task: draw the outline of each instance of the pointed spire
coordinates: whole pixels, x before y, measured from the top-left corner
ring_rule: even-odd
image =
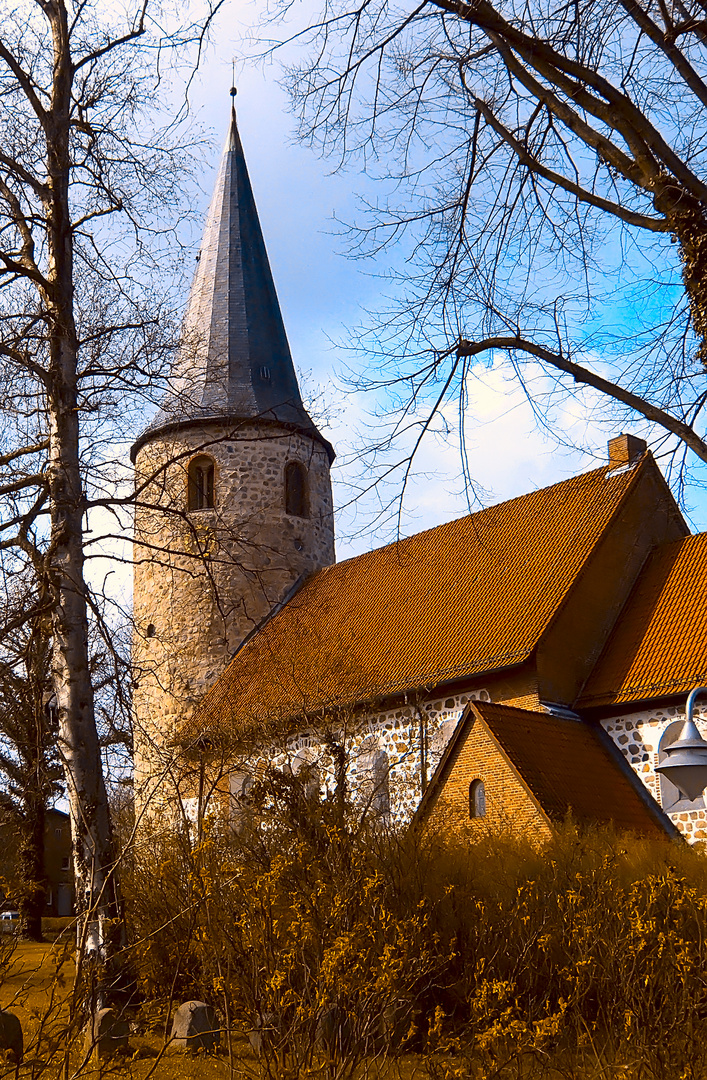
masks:
[[[184,322],[185,337],[176,384],[158,415],[133,448],[133,454],[144,441],[166,427],[173,428],[200,421],[225,419],[236,422],[258,418],[278,421],[312,434],[325,444],[333,459],[333,451],[317,430],[303,406],[237,126],[235,104],[233,100],[230,128],[207,218]]]

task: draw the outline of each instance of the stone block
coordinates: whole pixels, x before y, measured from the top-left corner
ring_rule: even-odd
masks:
[[[254,1028],[250,1031],[248,1036],[251,1047],[258,1058],[263,1052],[264,1044],[270,1044],[279,1040],[281,1033],[279,1018],[276,1013],[263,1013],[262,1016],[256,1017]]]
[[[112,1008],[106,1007],[96,1012],[91,1023],[87,1026],[86,1035],[86,1052],[96,1054],[101,1060],[126,1051],[128,1047],[129,1023]]]
[[[400,998],[387,1003],[381,1016],[384,1041],[387,1048],[393,1050],[398,1050],[404,1047],[408,1050],[415,1048],[419,1041],[419,1035],[421,1027],[422,1011],[420,1007],[412,998]]]
[[[23,1034],[19,1018],[14,1014],[0,1009],[0,1050],[9,1052],[14,1055],[17,1064],[21,1063],[23,1058]]]
[[[220,1025],[214,1009],[206,1003],[191,999],[179,1006],[174,1015],[170,1040],[171,1046],[178,1050],[194,1051],[198,1050],[215,1051],[220,1043]]]
[[[350,1049],[352,1038],[351,1023],[344,1009],[337,1005],[333,1005],[323,1009],[321,1013],[317,1024],[316,1035],[317,1044],[328,1054],[332,1056],[343,1056]]]

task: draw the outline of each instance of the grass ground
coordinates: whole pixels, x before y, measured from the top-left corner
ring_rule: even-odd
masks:
[[[44,943],[17,942],[3,974],[0,986],[0,1008],[15,1013],[20,1019],[24,1033],[27,1058],[25,1066],[34,1075],[44,1071],[47,1063],[43,1062],[40,1070],[35,1050],[38,1035],[43,1027],[46,1045],[51,1046],[50,1030],[66,1028],[73,987],[74,959],[70,938],[61,935],[57,940]],[[130,1054],[110,1062],[88,1063],[80,1072],[87,1078],[118,1076],[143,1080],[258,1080],[265,1075],[244,1033],[233,1033],[229,1055],[227,1046],[220,1055],[185,1054],[167,1049],[157,1024],[158,1031],[138,1030],[130,1036]],[[381,1072],[374,1062],[360,1072],[360,1078],[388,1077],[404,1080],[422,1079],[430,1074],[422,1066],[422,1059],[411,1057]],[[61,1046],[56,1046],[56,1060],[47,1071],[54,1075],[66,1074]],[[81,1057],[78,1045],[68,1076],[75,1075]],[[52,1016],[46,1021],[48,1010]]]
[[[19,1071],[0,1064],[0,1080],[36,1080],[40,1075],[61,1080],[115,1080],[119,1077],[128,1080],[286,1080],[286,1073],[266,1072],[256,1058],[244,1033],[233,1032],[230,1046],[217,1055],[186,1054],[165,1048],[163,1025],[147,1022],[133,1024],[129,1054],[106,1062],[86,1061],[82,1052],[83,1038],[76,1038],[71,1056],[65,1056],[66,1039],[61,1037],[68,1027],[74,972],[72,940],[64,935],[44,944],[17,942],[4,970],[0,987],[0,1008],[10,1010],[20,1018],[25,1038],[25,1062]],[[455,1057],[407,1055],[391,1061],[370,1061],[360,1066],[352,1080],[529,1080],[601,1080],[633,1080],[653,1074],[644,1072],[640,1063],[613,1065],[589,1058],[581,1068],[573,1056],[571,1064],[558,1059],[556,1067],[546,1061],[538,1072],[538,1060],[510,1061],[505,1066],[498,1060],[480,1068]],[[322,1066],[311,1073],[312,1080],[326,1080],[349,1073],[329,1073]]]

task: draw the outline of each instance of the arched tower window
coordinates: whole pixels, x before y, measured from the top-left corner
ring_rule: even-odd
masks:
[[[485,785],[481,779],[474,779],[469,786],[469,814],[470,818],[483,818],[486,814],[486,806]]]
[[[306,467],[299,461],[289,461],[285,469],[285,509],[287,514],[298,517],[305,518],[309,516],[309,508],[307,474]]]
[[[673,813],[680,811],[698,810],[705,807],[704,793],[694,800],[686,799],[675,785],[664,775],[660,773],[660,800],[663,810]],[[659,763],[666,759],[666,749],[679,737],[683,724],[683,719],[672,722],[668,725],[660,740],[658,752],[658,759]]]
[[[206,455],[200,455],[190,460],[188,467],[188,510],[200,510],[214,507],[214,460]]]

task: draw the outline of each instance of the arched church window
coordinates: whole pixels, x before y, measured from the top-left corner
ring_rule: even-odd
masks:
[[[307,473],[305,466],[299,461],[289,461],[285,469],[285,509],[287,514],[298,517],[305,518],[309,516]]]
[[[704,809],[705,805],[704,793],[694,800],[686,799],[675,785],[664,775],[660,773],[660,802],[664,811],[673,812]],[[666,759],[666,749],[679,737],[684,721],[680,719],[669,724],[661,738],[658,750],[658,764]]]
[[[357,770],[360,778],[359,787],[359,796],[368,810],[379,820],[387,821],[390,811],[389,757],[385,750],[375,747],[360,755],[357,764]]]
[[[483,818],[486,814],[486,806],[485,785],[481,779],[474,779],[469,786],[469,814],[470,818]]]
[[[190,460],[188,468],[188,510],[200,510],[214,507],[214,477],[215,471],[213,459],[205,455],[200,455]]]
[[[295,754],[291,764],[292,775],[300,777],[303,782],[306,799],[319,800],[321,792],[321,777],[316,754],[312,747],[304,747]]]

